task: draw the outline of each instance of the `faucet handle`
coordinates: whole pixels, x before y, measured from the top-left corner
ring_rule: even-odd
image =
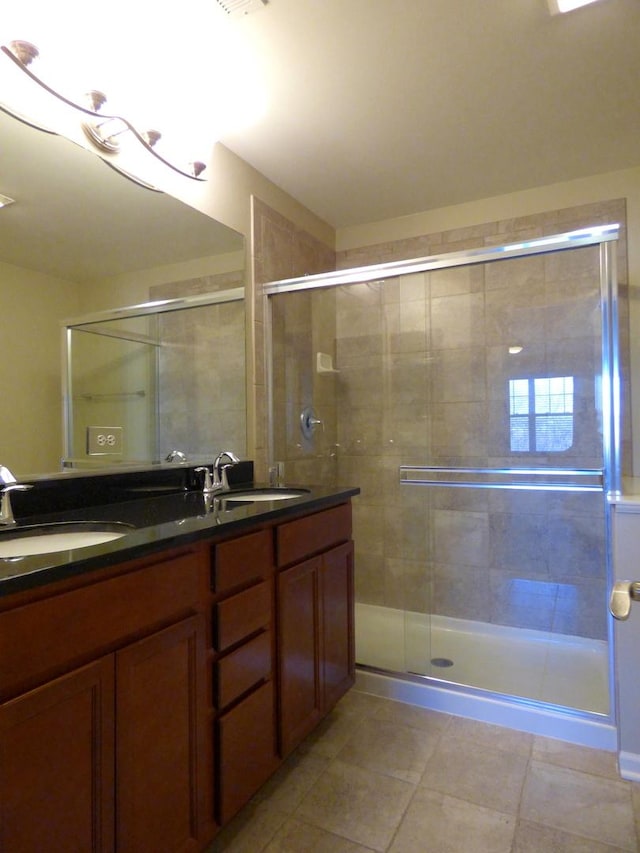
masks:
[[[201,466],[194,469],[196,473],[204,472],[203,494],[211,494],[214,490],[210,472],[206,466]]]

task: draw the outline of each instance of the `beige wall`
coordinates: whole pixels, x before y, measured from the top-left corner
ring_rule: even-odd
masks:
[[[18,475],[48,471],[59,467],[62,449],[61,359],[60,328],[55,318],[77,314],[79,309],[79,295],[77,287],[72,283],[0,262],[0,301],[2,308],[0,335],[2,342],[2,367],[0,396],[2,408],[0,419],[0,462]]]

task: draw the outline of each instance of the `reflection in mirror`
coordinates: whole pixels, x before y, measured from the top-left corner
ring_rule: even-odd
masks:
[[[3,405],[0,420],[0,462],[22,477],[59,471],[63,452],[63,412],[60,367],[60,324],[67,318],[152,299],[240,287],[244,282],[244,237],[174,198],[128,180],[93,153],[61,137],[35,129],[0,111],[0,192],[16,202],[0,210],[0,328],[3,351],[1,383]],[[198,387],[199,399],[210,402],[217,394]],[[229,443],[235,449],[245,447],[245,432]],[[209,331],[215,335],[219,329],[215,324]]]
[[[238,288],[196,297],[161,302],[149,313],[139,314],[134,307],[128,316],[119,310],[104,318],[68,325],[66,334],[65,449],[64,467],[82,468],[126,463],[140,465],[163,462],[173,449],[185,454],[189,462],[210,463],[215,451],[232,446],[240,456],[245,455],[246,420],[244,326],[244,288]]]

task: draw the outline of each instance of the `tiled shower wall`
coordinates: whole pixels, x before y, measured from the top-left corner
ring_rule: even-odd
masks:
[[[357,597],[360,602],[588,637],[605,638],[605,553],[602,496],[399,486],[397,469],[401,463],[488,466],[547,464],[599,468],[602,463],[594,404],[594,377],[600,357],[597,335],[598,273],[597,251],[589,250],[456,269],[316,293],[277,296],[274,300],[276,419],[276,458],[286,460],[288,478],[299,482],[336,481],[359,485],[363,492],[355,502]],[[506,390],[514,359],[505,351],[510,344],[524,345],[519,368],[523,375],[551,375],[556,362],[576,377],[575,442],[561,458],[512,458],[508,444]],[[617,201],[373,247],[339,255],[341,268],[496,244],[612,221],[624,222],[624,203]],[[301,441],[296,418],[302,402],[311,401],[324,426],[310,442]],[[319,346],[333,355],[339,373],[317,375],[314,362]],[[627,293],[624,232],[618,255],[621,293]],[[335,341],[330,339],[335,316]]]
[[[244,457],[246,429],[245,307],[243,300],[166,313],[159,316],[158,338],[161,343],[158,371],[159,449],[161,460],[172,449],[182,450],[191,460],[210,461],[223,449],[232,449]],[[150,288],[150,299],[162,299],[196,295],[241,287],[245,284],[243,269],[169,284],[155,285]]]

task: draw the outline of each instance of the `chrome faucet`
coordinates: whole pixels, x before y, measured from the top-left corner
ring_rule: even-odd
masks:
[[[31,489],[31,485],[17,483],[16,479],[9,469],[0,464],[0,493],[1,497],[0,504],[0,525],[5,526],[11,526],[17,523],[14,517],[10,497],[11,491],[25,491]]]
[[[239,457],[231,451],[222,451],[216,458],[213,464],[211,474],[205,465],[195,469],[196,472],[204,472],[204,478],[203,493],[206,495],[215,494],[219,492],[225,492],[230,490],[227,474],[227,469],[240,462]],[[229,460],[227,464],[222,464],[225,457]]]
[[[177,461],[180,464],[186,464],[188,460],[186,454],[179,450],[174,449],[169,452],[165,458],[165,462],[170,462],[172,463]]]

